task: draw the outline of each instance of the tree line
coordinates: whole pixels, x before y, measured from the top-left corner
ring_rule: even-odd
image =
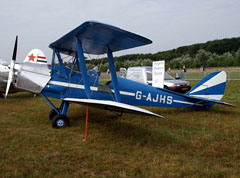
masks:
[[[152,61],[165,60],[166,68],[176,69],[180,68],[184,65],[189,68],[193,68],[200,67],[202,64],[206,67],[217,67],[236,66],[240,66],[240,37],[236,38],[209,41],[205,43],[200,43],[187,46],[183,46],[178,48],[153,54],[152,53],[144,54],[133,54],[120,56],[115,58],[115,64],[117,71],[122,67],[126,68],[136,66],[152,66]],[[94,59],[86,61],[88,70],[97,66],[98,66],[101,71],[106,71],[109,67],[107,58],[100,59]]]

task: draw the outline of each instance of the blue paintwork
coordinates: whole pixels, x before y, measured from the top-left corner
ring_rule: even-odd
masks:
[[[207,94],[205,93],[210,94],[217,94],[215,95],[219,94],[219,95],[224,93],[221,91],[225,91],[226,83],[222,83],[217,85],[216,85],[212,87],[210,87],[200,91],[191,93],[191,94],[196,95],[198,95]]]
[[[164,107],[171,107],[182,108],[189,107],[187,108],[199,109],[203,107],[198,107],[193,105],[185,104],[174,102],[174,100],[177,100],[187,102],[198,103],[200,99],[194,99],[182,94],[177,93],[172,91],[154,87],[140,83],[122,78],[118,77],[119,86],[119,90],[121,91],[125,91],[135,93],[135,96],[131,97],[127,96],[122,96],[121,101],[124,103],[132,105],[143,106]]]
[[[114,61],[113,57],[112,52],[109,48],[107,51],[109,66],[111,74],[111,75],[113,86],[115,93],[114,93],[116,101],[119,102],[121,102],[120,94],[118,86],[118,82],[116,74],[116,70],[115,68]]]
[[[77,38],[76,40],[76,46],[78,54],[79,62],[80,62],[80,66],[82,74],[83,82],[85,87],[85,91],[87,96],[90,100],[91,97],[90,96],[90,86],[88,80],[88,76],[86,66],[84,55],[83,56],[82,44]]]
[[[133,94],[133,96],[125,95],[120,93],[120,99],[122,103],[139,106],[165,107],[183,108],[202,109],[207,106],[211,106],[216,103],[211,101],[197,98],[191,97],[167,90],[154,87],[140,83],[123,78],[117,77],[119,91],[127,92]],[[44,88],[43,93],[49,96],[60,99],[67,98],[78,98],[87,99],[88,97],[84,89],[75,88],[71,87],[65,87],[58,85],[53,84],[49,84]],[[84,86],[82,78],[82,74],[72,74],[71,76],[70,82],[63,77],[61,77],[61,72],[57,73],[55,72],[53,76],[52,81],[62,82],[80,85]],[[90,98],[92,99],[105,100],[109,100],[114,101],[113,93],[106,92],[100,91],[96,91],[90,90]],[[98,89],[98,85],[96,81],[98,82],[99,76],[88,76],[90,86]],[[188,103],[184,104],[181,102],[186,102],[202,104],[204,103],[204,105],[200,106],[193,105]],[[113,83],[112,81],[108,86],[111,90],[114,90]],[[55,66],[56,70],[61,70],[62,66]],[[70,70],[66,66],[65,69],[69,75]]]
[[[67,115],[68,107],[69,107],[69,103],[63,100],[61,104],[59,109],[61,114],[66,115]]]
[[[41,94],[43,97],[50,105],[56,112],[56,113],[60,114],[59,110],[55,107],[53,103],[42,93]]]

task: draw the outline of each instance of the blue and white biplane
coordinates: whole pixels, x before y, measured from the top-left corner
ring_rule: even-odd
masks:
[[[80,103],[113,111],[145,114],[162,118],[163,116],[135,106],[169,107],[180,108],[203,109],[208,108],[216,104],[232,105],[219,100],[223,97],[226,83],[226,73],[222,71],[211,73],[202,80],[186,94],[181,94],[164,89],[157,88],[123,78],[117,77],[114,63],[113,52],[150,44],[153,42],[146,38],[124,30],[117,27],[94,21],[87,21],[48,46],[53,50],[51,65],[44,65],[33,63],[24,63],[20,64],[16,67],[15,63],[17,48],[17,41],[16,39],[9,75],[5,97],[7,97],[9,87],[11,83],[18,89],[28,91],[37,94],[41,94],[53,109],[50,111],[49,116],[52,122],[53,128],[63,128],[69,125],[69,121],[67,117],[67,113],[70,103]],[[99,77],[98,73],[91,71],[87,71],[85,60],[84,53],[99,55],[100,54],[107,54],[111,76],[112,80],[103,85],[99,83]],[[74,57],[71,67],[64,66],[61,54],[72,56]],[[54,106],[48,97],[60,99],[62,104],[58,107]]]

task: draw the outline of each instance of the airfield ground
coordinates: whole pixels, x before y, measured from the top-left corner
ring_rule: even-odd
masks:
[[[111,112],[99,109],[89,108],[88,137],[88,141],[84,143],[85,115],[86,106],[71,104],[68,115],[73,126],[65,129],[53,129],[47,114],[51,108],[41,96],[34,98],[30,93],[19,93],[10,95],[6,101],[2,99],[0,101],[0,177],[239,177],[240,173],[240,81],[228,81],[226,90],[223,101],[235,104],[235,108],[225,106],[217,105],[207,111],[197,111],[185,109],[157,108],[148,108],[150,110],[166,117],[165,119],[143,116],[126,114],[119,118]],[[60,101],[54,100],[55,105]]]

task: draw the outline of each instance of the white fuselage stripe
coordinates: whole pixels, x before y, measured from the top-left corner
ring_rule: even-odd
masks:
[[[189,102],[177,100],[173,100],[173,102],[184,104],[193,105],[202,106],[204,105],[200,104]]]
[[[75,84],[71,83],[62,82],[54,81],[50,81],[48,84],[58,85],[68,87],[81,89],[85,89],[84,85]],[[135,93],[128,92],[124,91],[120,91],[120,94],[130,96],[135,96]],[[90,89],[90,90],[94,91],[98,91],[98,88],[96,87],[91,86]],[[114,92],[114,90],[111,91]]]
[[[190,96],[198,98],[212,99],[215,100],[222,100],[220,99],[224,96],[222,95],[188,95]]]

